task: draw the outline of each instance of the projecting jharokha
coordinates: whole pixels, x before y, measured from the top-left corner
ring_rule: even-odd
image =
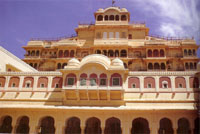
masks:
[[[130,14],[125,8],[113,7],[109,7],[104,9],[100,8],[94,14],[95,20],[95,24],[79,24],[76,30],[77,36],[55,40],[32,40],[28,42],[27,46],[22,46],[26,51],[25,57],[22,61],[1,47],[0,50],[0,133],[61,134],[199,134],[198,100],[200,77],[198,59],[196,54],[198,47],[193,39],[182,39],[154,37],[149,35],[149,29],[143,24],[130,23]]]

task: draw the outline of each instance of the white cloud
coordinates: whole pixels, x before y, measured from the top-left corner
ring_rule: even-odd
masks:
[[[197,6],[196,8],[198,0],[136,0],[133,2],[135,2],[141,6],[143,6],[143,9],[159,17],[160,19],[155,21],[157,21],[161,20],[159,28],[159,31],[165,36],[169,36],[184,37],[182,36],[194,37],[199,43],[200,39],[200,11],[198,11]]]

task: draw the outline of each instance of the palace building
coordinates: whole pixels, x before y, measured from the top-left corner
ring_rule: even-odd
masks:
[[[198,46],[194,39],[185,38],[183,39],[149,36],[149,28],[143,23],[131,23],[130,18],[130,14],[127,9],[112,6],[104,9],[100,8],[94,14],[95,20],[95,24],[79,24],[75,30],[77,35],[75,36],[51,40],[34,39],[29,41],[27,45],[22,47],[26,50],[25,58],[21,60],[0,46],[0,133],[25,134],[132,134],[200,134],[199,109],[200,75],[200,64],[197,55]]]

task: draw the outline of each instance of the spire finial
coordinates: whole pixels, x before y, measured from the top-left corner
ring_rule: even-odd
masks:
[[[112,0],[112,8],[114,6],[115,2],[115,0]]]

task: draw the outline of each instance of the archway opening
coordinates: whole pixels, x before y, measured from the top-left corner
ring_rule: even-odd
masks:
[[[80,119],[76,117],[73,117],[69,119],[66,124],[67,124],[66,128],[65,129],[65,134],[81,134],[80,121]]]
[[[89,118],[86,123],[85,132],[85,134],[101,134],[102,130],[101,129],[100,123],[101,124],[100,120],[98,118],[92,117],[93,118]]]
[[[3,119],[2,123],[0,127],[0,133],[11,133],[12,131],[12,124],[11,126],[12,121],[12,117],[8,116],[5,116]]]
[[[150,132],[149,125],[147,120],[143,118],[138,118],[134,120],[133,119],[132,125],[131,134],[150,134]]]
[[[190,125],[188,120],[184,118],[182,118],[178,120],[178,125],[177,134],[190,134],[191,133],[190,129]]]
[[[48,117],[43,118],[41,122],[40,130],[40,134],[55,134],[54,119],[52,117],[48,116]]]
[[[29,128],[30,130],[29,125],[29,118],[26,116],[25,116],[21,117],[21,119],[19,121],[18,125],[16,129],[16,133],[19,133],[22,134],[20,133],[25,134],[29,134]]]
[[[121,134],[122,133],[121,128],[121,124],[119,119],[113,117],[106,120],[106,126],[104,132],[104,134]]]
[[[159,134],[172,134],[175,132],[173,130],[171,121],[167,118],[164,118],[160,120],[160,123]]]

